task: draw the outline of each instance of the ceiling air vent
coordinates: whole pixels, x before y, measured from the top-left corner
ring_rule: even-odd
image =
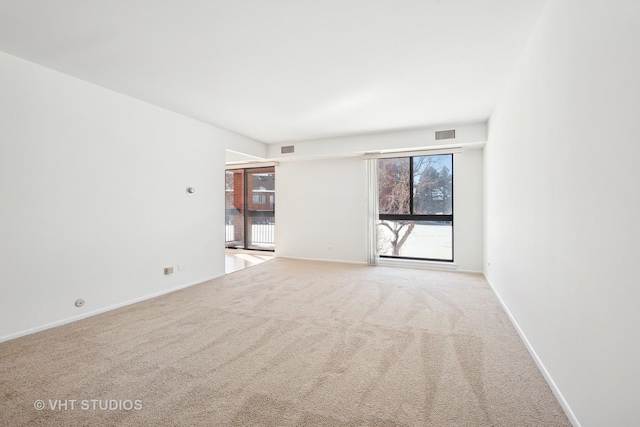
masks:
[[[442,131],[436,131],[435,134],[435,140],[454,139],[455,139],[455,130],[444,130]]]
[[[294,146],[292,145],[290,146],[281,146],[281,154],[295,153],[294,152]]]

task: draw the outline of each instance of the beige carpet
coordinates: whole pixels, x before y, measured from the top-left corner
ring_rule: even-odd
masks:
[[[562,426],[570,425],[550,390],[482,276],[468,274],[278,259],[204,284],[67,325],[0,344],[0,424],[8,426],[64,426],[87,425],[168,426]],[[36,400],[44,400],[45,410],[35,409]]]

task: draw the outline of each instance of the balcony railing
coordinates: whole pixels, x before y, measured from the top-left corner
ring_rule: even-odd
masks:
[[[275,242],[275,232],[274,217],[259,217],[253,218],[249,218],[250,233],[247,240],[249,248],[268,249],[273,250]],[[244,237],[242,232],[236,234],[236,227],[244,228],[242,221],[242,216],[238,215],[227,215],[226,218],[225,242],[227,247],[244,247]]]

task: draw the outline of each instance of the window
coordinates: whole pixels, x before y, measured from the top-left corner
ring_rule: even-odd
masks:
[[[453,261],[453,154],[429,155],[378,159],[378,205],[379,217],[377,238],[378,252],[381,257],[403,258],[440,261]]]
[[[267,199],[265,194],[253,194],[252,199],[253,203],[256,204],[266,204],[266,201]]]

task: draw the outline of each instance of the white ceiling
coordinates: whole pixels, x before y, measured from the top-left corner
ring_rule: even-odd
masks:
[[[116,0],[0,0],[0,50],[99,85],[268,143],[283,142],[442,125],[453,123],[486,121],[509,74],[533,29],[546,0]]]

